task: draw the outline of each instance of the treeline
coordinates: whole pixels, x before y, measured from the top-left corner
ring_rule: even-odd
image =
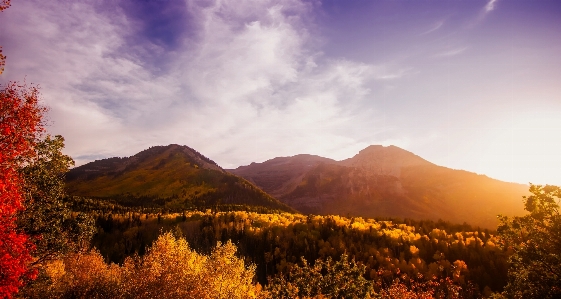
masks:
[[[224,243],[230,240],[237,245],[240,254],[246,261],[257,265],[256,276],[260,284],[265,285],[275,276],[289,274],[296,265],[301,264],[301,257],[313,264],[315,260],[339,260],[343,254],[365,266],[363,277],[374,283],[376,292],[391,285],[396,279],[421,283],[433,280],[448,279],[473,296],[502,290],[507,281],[507,253],[497,247],[497,237],[489,232],[477,231],[460,231],[461,227],[443,222],[405,220],[410,224],[398,224],[391,221],[333,216],[307,216],[296,214],[262,214],[244,211],[228,212],[206,211],[164,215],[144,214],[132,212],[125,214],[97,214],[96,219],[98,230],[91,242],[109,262],[122,263],[127,256],[144,253],[147,246],[153,242],[162,231],[170,231],[179,237],[184,237],[192,248],[202,253],[208,253],[220,242]],[[451,231],[445,230],[449,224]]]
[[[175,213],[181,213],[187,210],[183,208],[173,208],[161,206],[145,205],[126,206],[117,201],[109,199],[97,199],[78,196],[65,196],[62,201],[71,209],[76,212],[81,212],[93,215],[124,214],[134,213],[137,214],[144,214],[165,215]],[[240,204],[212,204],[210,205],[193,206],[189,211],[199,211],[204,212],[208,210],[215,212],[220,212],[243,211],[261,213],[282,213],[286,211],[263,206],[259,206]],[[154,199],[150,198],[151,202]]]

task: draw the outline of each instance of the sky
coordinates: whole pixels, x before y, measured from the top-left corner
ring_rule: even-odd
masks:
[[[226,169],[279,157],[307,153],[340,160],[351,157],[370,144],[396,145],[438,165],[466,170],[509,182],[561,185],[561,1],[548,0],[185,0],[14,0],[10,8],[0,13],[0,43],[7,58],[5,71],[0,77],[0,84],[16,81],[39,85],[44,105],[48,106],[48,132],[66,137],[65,153],[73,157],[77,165],[104,158],[130,156],[151,146],[173,144],[189,145]]]

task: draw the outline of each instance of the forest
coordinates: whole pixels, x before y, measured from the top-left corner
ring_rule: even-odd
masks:
[[[561,294],[561,218],[559,211],[561,188],[554,186],[530,185],[530,196],[522,198],[527,214],[519,217],[500,217],[501,222],[496,231],[442,221],[402,219],[370,219],[333,215],[325,216],[284,212],[254,205],[232,204],[185,210],[179,213],[155,207],[127,206],[97,198],[68,196],[63,178],[73,164],[72,158],[63,154],[64,137],[47,135],[44,117],[46,109],[38,103],[39,91],[36,87],[10,83],[0,91],[0,297],[7,298],[361,298],[558,298]]]

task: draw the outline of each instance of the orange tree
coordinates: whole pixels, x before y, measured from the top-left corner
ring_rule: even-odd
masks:
[[[16,219],[17,212],[25,208],[22,204],[23,198],[22,190],[23,180],[18,170],[25,162],[27,158],[33,155],[35,141],[43,130],[42,119],[45,109],[38,104],[38,90],[34,87],[29,88],[10,82],[5,88],[0,91],[0,297],[9,297],[16,292],[23,284],[25,280],[35,276],[35,271],[29,270],[28,265],[32,258],[31,254],[33,246],[28,237],[17,230]]]

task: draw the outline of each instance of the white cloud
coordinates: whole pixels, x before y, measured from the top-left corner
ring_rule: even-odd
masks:
[[[312,7],[306,1],[264,1],[209,1],[203,4],[199,1],[188,1],[189,15],[194,18],[196,33],[186,39],[186,44],[172,54],[174,66],[156,75],[131,53],[131,47],[144,47],[159,55],[162,50],[155,45],[130,45],[128,39],[135,31],[128,19],[118,9],[109,15],[86,1],[17,2],[9,11],[7,35],[11,45],[20,52],[9,53],[9,63],[14,65],[7,78],[18,80],[27,74],[27,81],[41,84],[46,102],[51,107],[52,133],[65,135],[68,153],[76,158],[79,165],[96,156],[127,156],[153,145],[176,143],[189,145],[226,167],[231,167],[276,156],[303,153],[321,154],[341,158],[350,156],[369,143],[376,133],[371,129],[376,121],[371,109],[360,109],[371,93],[365,83],[379,75],[372,66],[341,59],[326,59],[317,49],[313,33],[308,26]],[[365,126],[360,130],[352,129],[358,125]]]
[[[489,1],[485,6],[485,11],[488,12],[489,12],[495,9],[496,4],[498,0],[489,0]]]

